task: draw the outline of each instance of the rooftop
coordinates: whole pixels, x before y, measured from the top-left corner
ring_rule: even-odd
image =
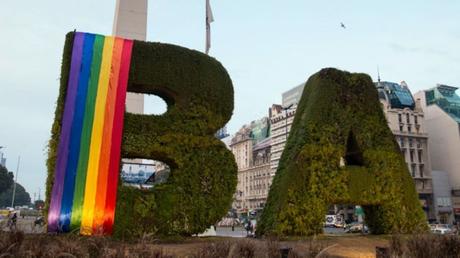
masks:
[[[378,81],[380,82],[375,83],[379,94],[379,98],[385,100],[389,103],[391,108],[397,109],[401,109],[408,108],[414,110],[415,106],[415,102],[411,93],[407,85],[404,81],[400,84],[392,82],[382,81]]]
[[[437,84],[437,86],[431,89],[425,91],[426,104],[429,105],[436,104],[454,119],[458,123],[460,123],[460,97],[454,92],[459,88],[455,87],[441,84]]]

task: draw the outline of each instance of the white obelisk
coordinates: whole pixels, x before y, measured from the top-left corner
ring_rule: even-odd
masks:
[[[148,0],[116,0],[116,6],[113,27],[113,35],[125,38],[146,41],[147,21],[147,4]],[[126,101],[126,111],[132,113],[137,113],[142,114],[144,111],[144,98],[142,94],[128,93]]]

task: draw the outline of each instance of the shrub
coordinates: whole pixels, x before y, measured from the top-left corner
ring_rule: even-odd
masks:
[[[302,236],[322,233],[322,225],[327,205],[339,203],[361,204],[364,208],[366,221],[372,233],[377,234],[401,232],[405,233],[420,232],[427,229],[423,211],[418,199],[414,184],[407,167],[381,109],[376,89],[370,77],[364,74],[353,74],[328,67],[309,77],[297,108],[294,122],[269,193],[268,199],[256,231],[258,235],[295,235]],[[342,157],[345,161],[345,167],[339,164]]]

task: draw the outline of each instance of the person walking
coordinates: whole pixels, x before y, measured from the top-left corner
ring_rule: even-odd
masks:
[[[16,231],[17,227],[16,225],[17,221],[17,213],[13,211],[12,213],[11,211],[8,222],[8,228],[9,226],[10,231]]]
[[[250,232],[252,228],[252,224],[250,219],[249,218],[245,228],[247,232],[247,236],[249,236],[249,232]]]

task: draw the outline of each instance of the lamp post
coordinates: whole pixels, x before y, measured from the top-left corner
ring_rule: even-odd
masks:
[[[11,207],[12,208],[14,209],[14,205],[15,195],[16,187],[17,183],[18,175],[20,160],[20,156],[18,156],[17,170],[16,171],[15,180],[13,188],[12,198]]]

